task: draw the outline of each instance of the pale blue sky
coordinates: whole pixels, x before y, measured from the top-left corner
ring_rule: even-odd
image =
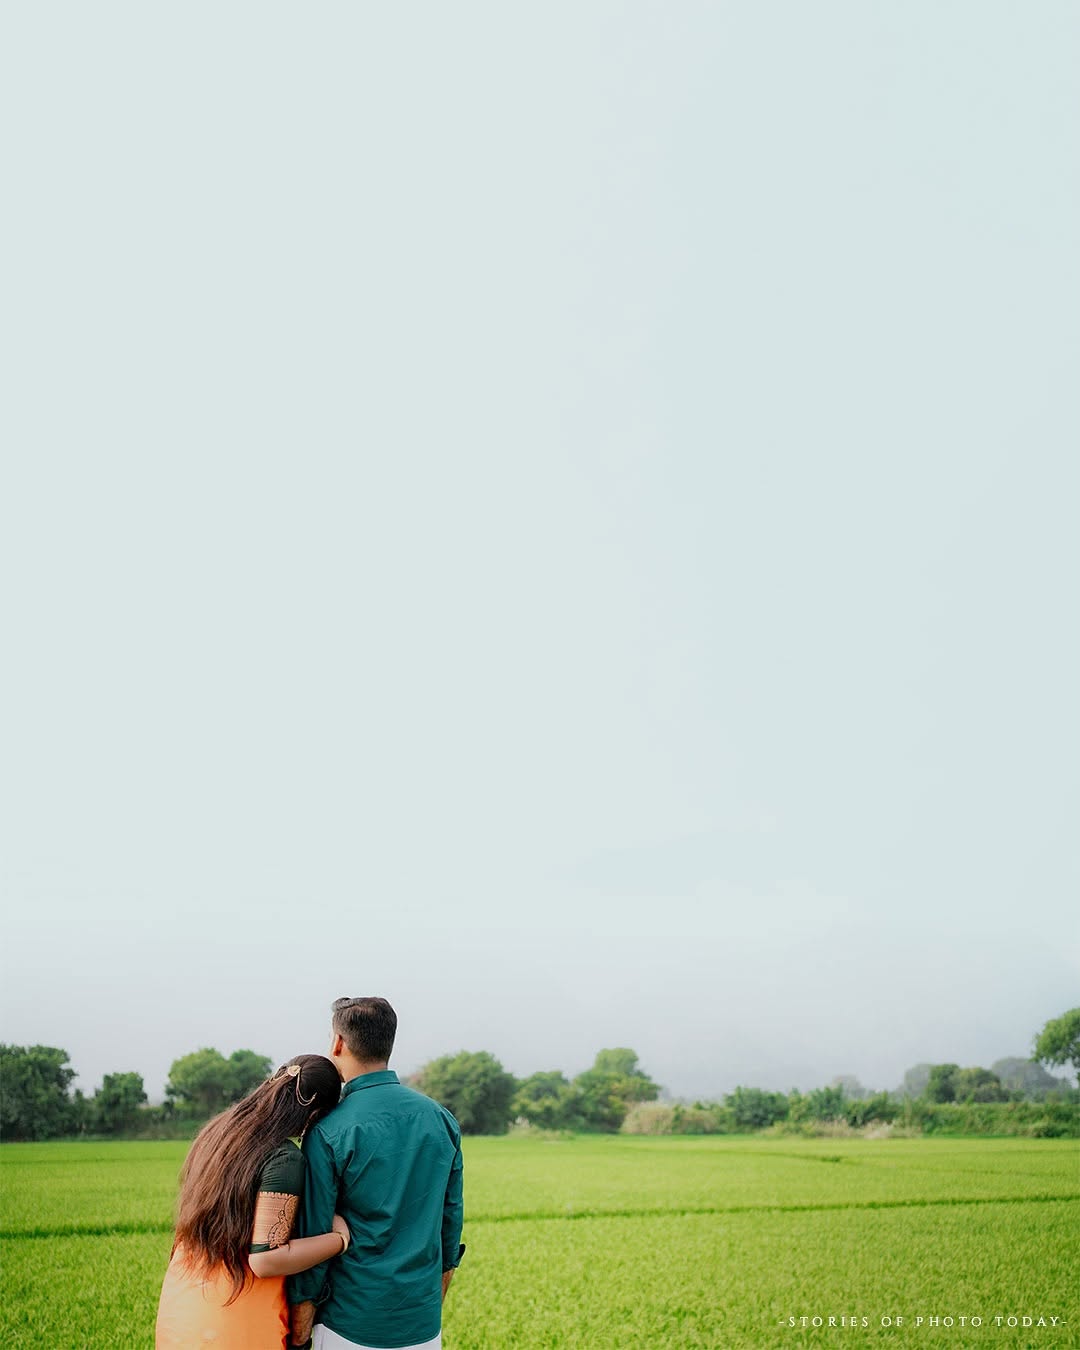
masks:
[[[9,142],[4,344],[8,465],[0,509],[5,586],[4,1039],[64,1045],[90,1089],[110,1070],[139,1069],[156,1094],[174,1057],[204,1043],[284,1056],[321,1047],[332,997],[378,991],[399,1007],[401,1069],[457,1048],[492,1049],[513,1071],[584,1068],[601,1045],[630,1044],[672,1093],[719,1093],[741,1082],[809,1088],[843,1071],[889,1087],[919,1059],[978,1063],[1025,1052],[1041,1023],[1077,1002],[1078,641],[1075,617],[1080,265],[1080,12],[1068,3],[606,4],[23,6],[5,15],[0,97]]]

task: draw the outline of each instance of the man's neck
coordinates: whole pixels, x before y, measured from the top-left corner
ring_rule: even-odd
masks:
[[[388,1067],[388,1061],[369,1061],[359,1060],[350,1056],[342,1058],[340,1068],[344,1082],[348,1082],[357,1077],[376,1072],[385,1071]]]

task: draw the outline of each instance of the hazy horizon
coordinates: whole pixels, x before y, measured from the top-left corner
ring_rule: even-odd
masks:
[[[674,1096],[821,1085],[840,1073],[890,1088],[918,1061],[982,1064],[1028,1052],[1041,1025],[1079,1002],[1077,808],[1080,797],[1076,371],[1080,340],[1080,11],[1066,3],[921,6],[588,3],[530,11],[487,3],[383,9],[23,7],[6,15],[0,98],[11,128],[4,477],[0,514],[6,644],[3,753],[4,1041],[62,1045],[91,1090],[106,1072],[137,1069],[157,1095],[173,1058],[204,1045],[286,1056],[323,1047],[333,997],[381,992],[398,1007],[400,1068],[461,1048],[491,1050],[512,1072],[585,1069],[601,1046],[627,1045]]]

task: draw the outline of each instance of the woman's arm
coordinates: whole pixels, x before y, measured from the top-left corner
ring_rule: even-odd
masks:
[[[349,1244],[344,1233],[336,1229],[329,1233],[294,1239],[261,1252],[253,1252],[248,1255],[248,1262],[254,1275],[259,1278],[295,1274],[341,1254]]]
[[[248,1264],[257,1278],[292,1275],[309,1269],[340,1255],[348,1245],[350,1234],[344,1219],[334,1214],[330,1231],[303,1237],[292,1238],[301,1191],[304,1187],[304,1162],[300,1151],[290,1144],[276,1151],[264,1168],[256,1203]]]

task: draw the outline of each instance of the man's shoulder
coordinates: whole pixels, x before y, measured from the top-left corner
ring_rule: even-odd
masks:
[[[343,1127],[347,1127],[354,1115],[348,1108],[349,1098],[344,1097],[330,1111],[309,1127],[305,1134],[304,1141],[305,1145],[313,1138],[325,1143],[329,1143],[340,1134]]]
[[[460,1140],[460,1127],[450,1111],[432,1098],[405,1083],[386,1084],[392,1091],[369,1097],[356,1093],[343,1097],[339,1104],[312,1126],[309,1132],[329,1143],[344,1133],[370,1126],[393,1117],[426,1118],[433,1122],[438,1121],[457,1144]]]
[[[455,1137],[460,1137],[460,1129],[454,1116],[448,1109],[430,1097],[406,1084],[400,1084],[402,1091],[409,1094],[408,1103],[411,1109],[428,1112],[433,1118],[438,1117]]]

